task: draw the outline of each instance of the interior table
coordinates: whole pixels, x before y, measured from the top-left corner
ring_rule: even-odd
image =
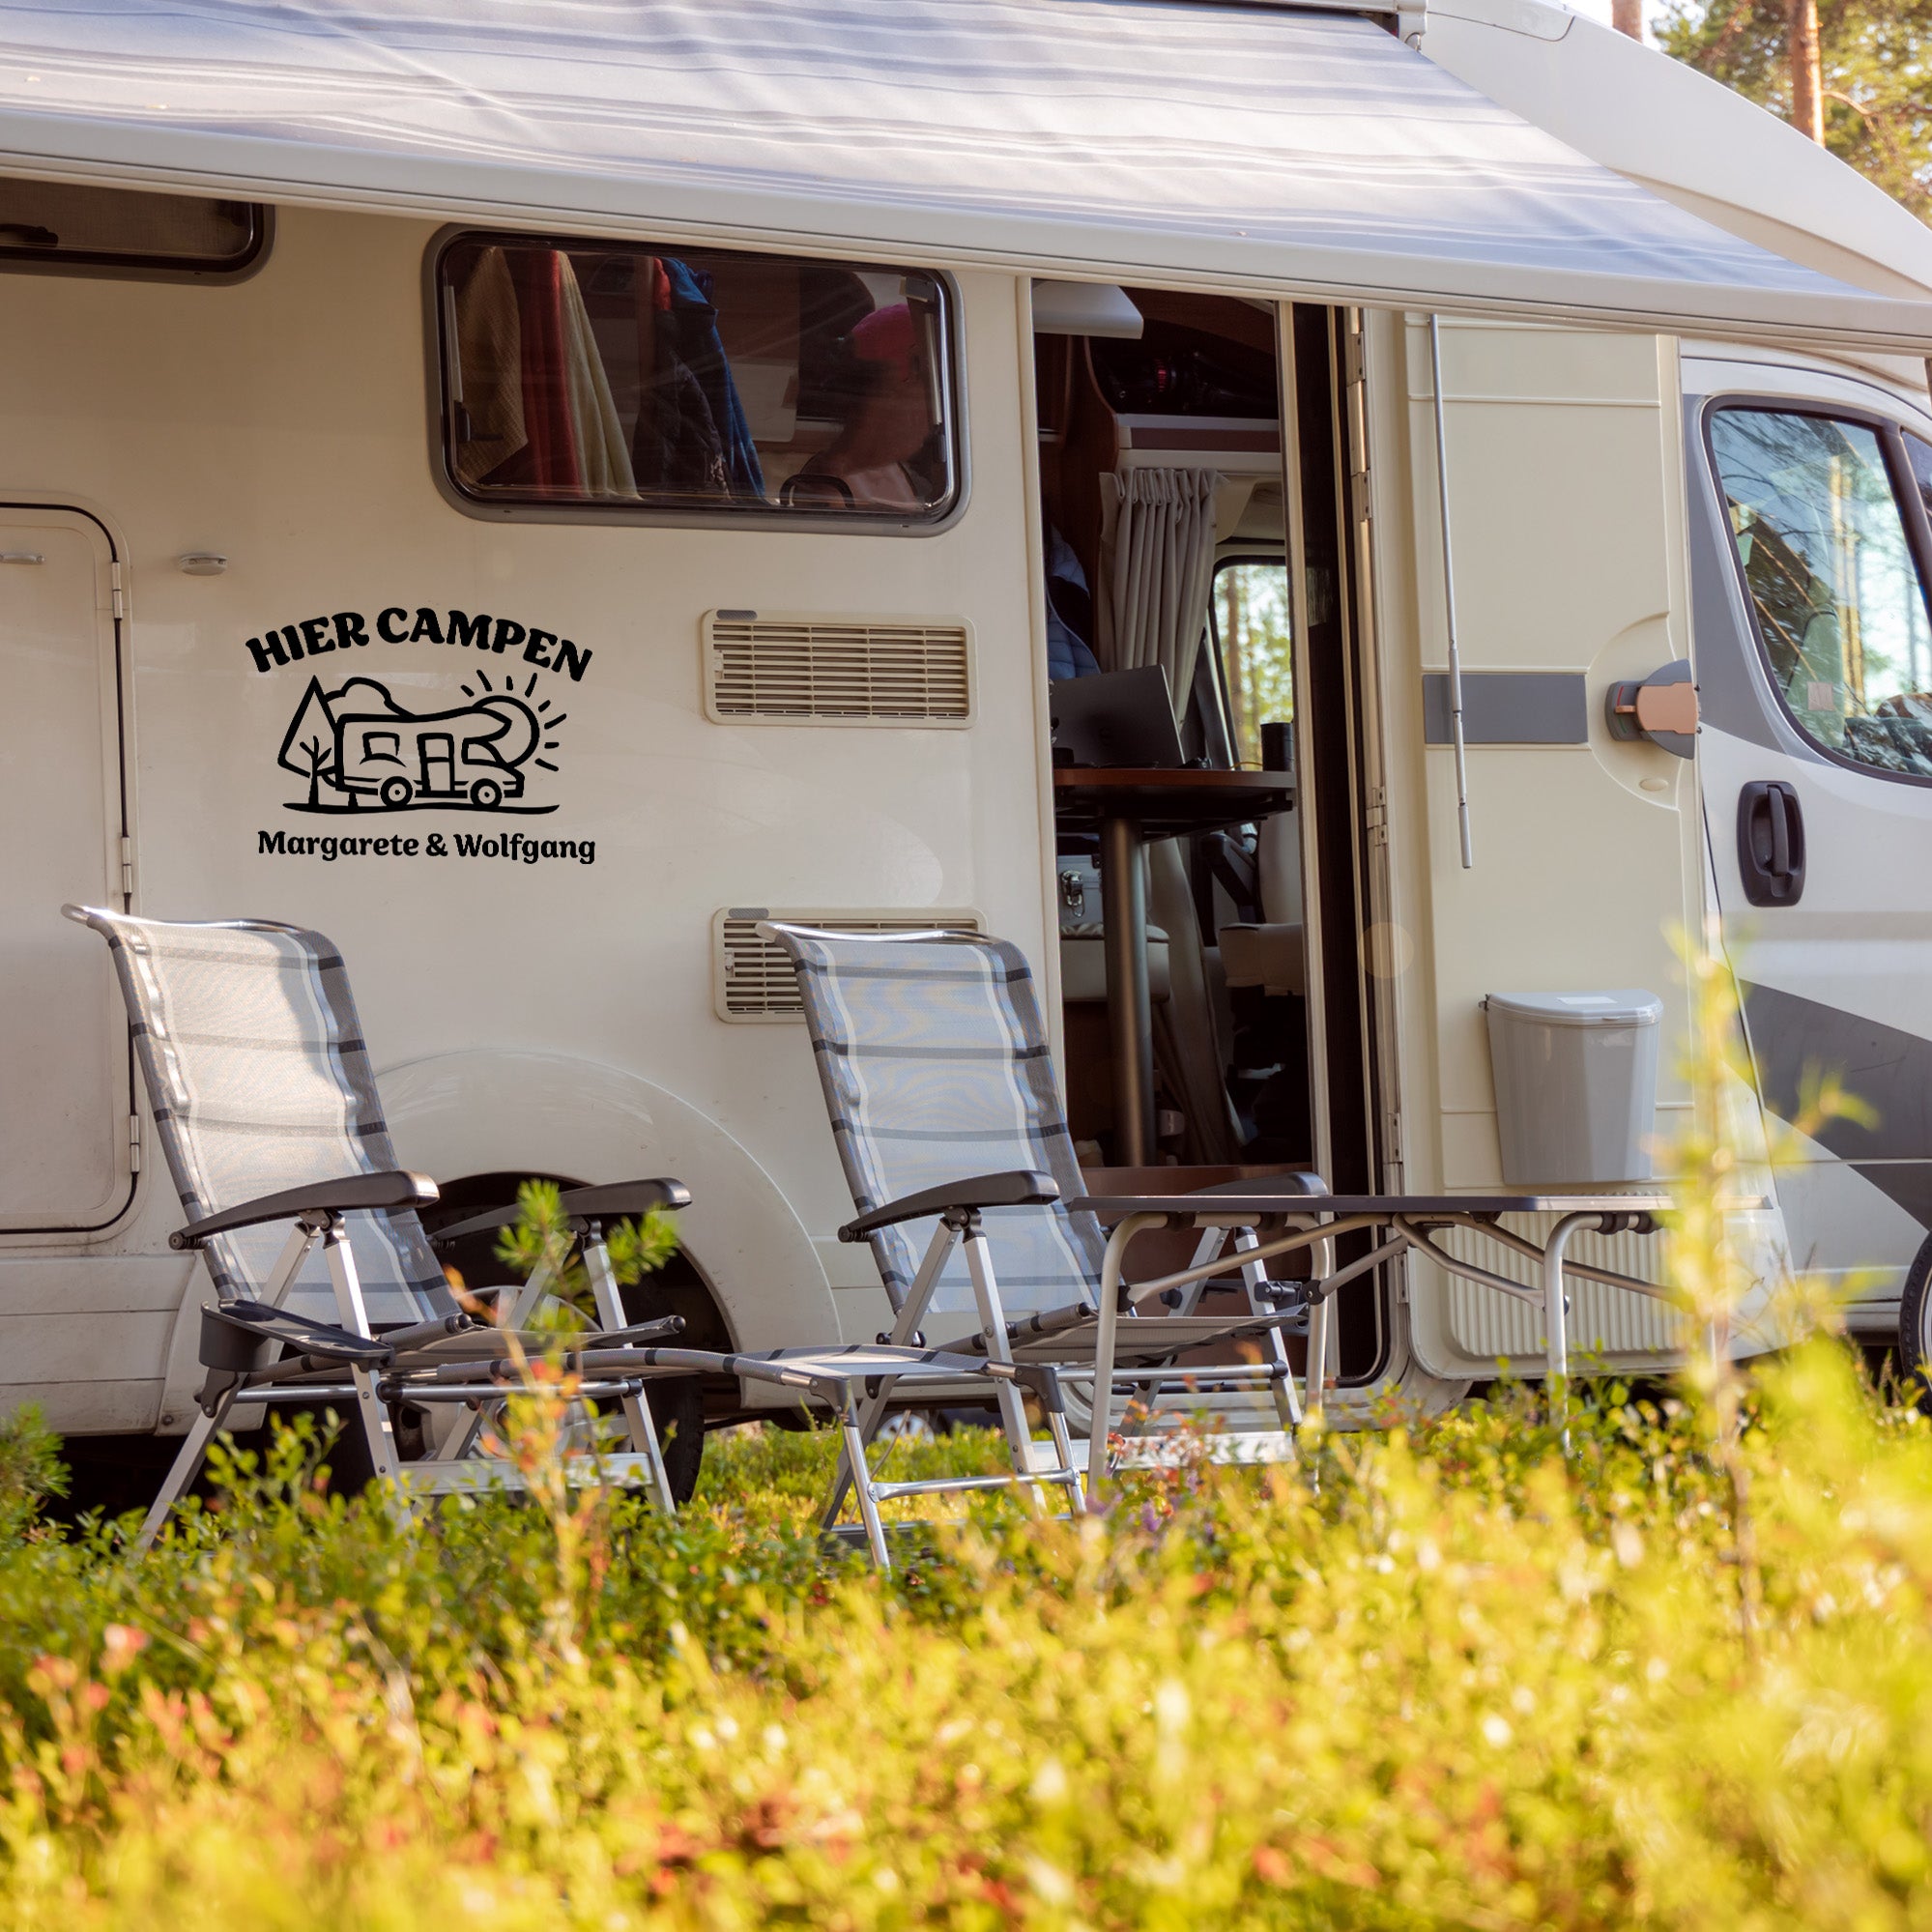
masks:
[[[1148,984],[1146,890],[1140,855],[1145,844],[1170,837],[1228,829],[1292,809],[1295,790],[1294,774],[1281,771],[1061,766],[1053,770],[1056,826],[1059,831],[1098,831],[1105,935],[1105,961],[1115,1122],[1114,1164],[1125,1167],[1146,1167],[1154,1157],[1151,1008]]]

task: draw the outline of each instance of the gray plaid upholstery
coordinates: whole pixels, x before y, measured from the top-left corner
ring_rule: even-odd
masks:
[[[313,932],[264,922],[170,924],[87,909],[87,920],[110,944],[159,1133],[186,1217],[191,1220],[299,1185],[396,1168],[341,958],[328,939]],[[414,1211],[348,1215],[350,1239],[371,1321],[411,1321],[454,1309],[453,1300]],[[259,1293],[287,1239],[288,1224],[275,1223],[213,1239],[204,1251],[219,1294],[226,1299]],[[312,1250],[285,1303],[293,1311],[333,1322],[335,1304],[319,1246]]]
[[[1016,946],[977,936],[878,939],[779,929],[778,937],[797,968],[804,1009],[840,1154],[855,1205],[862,1212],[933,1186],[999,1171],[1034,1168],[1052,1173],[1065,1197],[1085,1192],[1057,1095],[1047,1039],[1027,965]],[[1095,1300],[1105,1239],[1095,1217],[1057,1206],[989,1210],[982,1216],[1003,1302],[1014,1315]],[[871,1238],[872,1253],[896,1306],[908,1288],[935,1228],[931,1220],[885,1228]],[[963,1254],[956,1249],[931,1305],[936,1312],[971,1312],[974,1303]]]

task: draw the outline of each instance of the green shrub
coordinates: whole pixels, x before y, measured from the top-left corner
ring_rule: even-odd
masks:
[[[230,1460],[217,1497],[145,1565],[126,1563],[108,1541],[15,1533],[0,1555],[0,1743],[12,1782],[0,1832],[0,1924],[31,1926],[397,1924],[451,1912],[501,1925],[1769,1924],[1913,1925],[1932,1916],[1932,1427],[1878,1405],[1835,1344],[1819,1341],[1757,1377],[1740,1453],[1750,1462],[1763,1589],[1754,1657],[1740,1633],[1729,1490],[1688,1423],[1602,1389],[1572,1424],[1579,1453],[1567,1465],[1527,1395],[1390,1435],[1327,1439],[1318,1491],[1291,1472],[1198,1472],[1169,1514],[1129,1490],[1108,1525],[1031,1525],[992,1508],[943,1534],[944,1557],[886,1581],[820,1552],[804,1499],[830,1462],[828,1438],[760,1432],[730,1445],[706,1479],[715,1500],[668,1524],[624,1498],[595,1512],[587,1539],[597,1582],[568,1629],[555,1623],[558,1540],[542,1510],[450,1503],[422,1530],[316,1493],[314,1438],[291,1430],[265,1461]],[[973,1437],[906,1451],[908,1464],[990,1453]],[[731,1492],[734,1465],[765,1477],[764,1496]]]
[[[0,1928],[297,1927],[1912,1927],[1932,1923],[1932,1425],[1872,1393],[1851,1352],[1826,1336],[1741,1375],[1715,1350],[1662,1401],[1600,1380],[1566,1392],[1571,1452],[1543,1391],[1517,1388],[1433,1422],[1351,1436],[1309,1430],[1299,1467],[1131,1479],[1102,1521],[1031,1522],[1014,1502],[959,1504],[889,1578],[819,1542],[814,1514],[836,1446],[829,1434],[746,1428],[713,1440],[696,1505],[670,1522],[624,1497],[539,1483],[533,1503],[452,1499],[407,1526],[373,1497],[347,1507],[317,1482],[327,1444],[307,1426],[280,1433],[266,1455],[220,1454],[211,1504],[189,1507],[148,1561],[130,1562],[113,1524],[68,1536],[38,1526],[36,1502],[56,1484],[44,1430],[20,1418],[0,1442]],[[1737,1311],[1723,1221],[1696,1203],[1740,1183],[1715,1117],[1723,1073],[1707,1065],[1672,1265],[1708,1332]],[[974,1431],[896,1451],[910,1474],[998,1465],[999,1441]],[[556,1415],[539,1388],[508,1429],[516,1453],[539,1457]]]
[[[68,1475],[60,1460],[60,1439],[47,1427],[39,1406],[30,1403],[0,1419],[0,1540],[10,1542],[26,1532],[35,1522],[45,1500],[67,1494]]]

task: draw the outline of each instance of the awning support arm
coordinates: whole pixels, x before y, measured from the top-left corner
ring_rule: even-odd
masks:
[[[1429,320],[1431,377],[1448,638],[1448,680],[1461,860],[1464,869],[1473,869],[1473,843],[1467,781],[1461,674],[1453,557],[1439,317],[1431,312]]]

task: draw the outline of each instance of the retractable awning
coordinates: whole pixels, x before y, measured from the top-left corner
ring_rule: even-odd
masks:
[[[0,170],[196,187],[237,197],[370,205],[566,229],[791,243],[932,264],[988,262],[1033,273],[1181,282],[1418,308],[1567,318],[1762,339],[1849,342],[1921,355],[1932,349],[1932,304],[1868,295],[1733,238],[1578,155],[1359,17],[1175,0],[0,0]]]

